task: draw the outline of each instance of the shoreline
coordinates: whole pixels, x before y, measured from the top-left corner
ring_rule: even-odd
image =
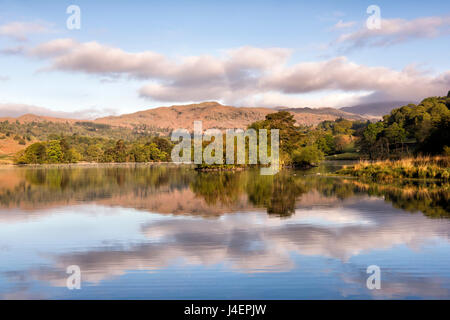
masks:
[[[0,163],[0,169],[5,168],[57,168],[84,167],[88,168],[91,167],[124,166],[157,166],[161,165],[177,167],[180,166],[192,166],[194,165],[185,163],[163,162],[110,162],[106,163],[90,162],[81,162],[77,163],[67,163],[45,164],[16,164],[12,163],[10,164],[6,164]]]
[[[43,164],[17,164],[10,162],[12,163],[0,163],[0,169],[5,168],[36,168],[73,167],[93,167],[116,166],[156,166],[161,165],[172,166],[176,167],[181,166],[191,167],[197,171],[239,171],[247,169],[246,167],[226,168],[220,168],[222,170],[218,170],[219,168],[197,168],[195,163],[157,162],[89,162],[65,163]],[[320,166],[318,165],[313,165],[311,166],[282,166],[281,170],[282,169],[309,169]],[[330,163],[346,161],[347,160],[341,160],[327,159],[321,162],[324,163]]]
[[[421,181],[425,180],[434,181],[450,181],[450,156],[436,156],[434,157],[426,157],[408,158],[397,160],[385,160],[369,162],[370,161],[363,161],[351,166],[345,166],[336,172],[336,174],[344,176],[351,176],[363,179],[367,179],[375,181],[385,181],[400,180]]]

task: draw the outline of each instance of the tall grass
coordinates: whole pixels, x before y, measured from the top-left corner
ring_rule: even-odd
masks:
[[[370,178],[377,180],[387,180],[407,178],[408,179],[429,179],[450,180],[450,156],[435,156],[433,157],[425,156],[413,158],[406,158],[398,160],[368,161],[362,161],[352,166],[346,166],[337,173],[344,174],[349,174],[354,176]]]

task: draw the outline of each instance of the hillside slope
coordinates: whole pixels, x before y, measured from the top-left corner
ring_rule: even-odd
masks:
[[[194,121],[199,120],[203,121],[203,129],[214,128],[222,129],[231,128],[245,128],[253,122],[264,119],[266,115],[278,111],[270,108],[261,108],[241,107],[225,106],[215,102],[205,102],[198,104],[185,105],[166,107],[161,107],[119,116],[114,116],[97,119],[94,122],[99,123],[132,128],[141,126],[145,126],[149,129],[159,128],[169,132],[169,131],[180,128],[192,130]],[[354,120],[360,120],[365,119],[361,116],[352,114],[330,108],[334,112],[327,112],[328,110],[317,111],[313,109],[303,108],[296,109],[285,109],[293,114],[297,122],[304,125],[314,125],[325,120],[333,120],[339,117],[343,117]]]
[[[299,108],[278,107],[277,110],[281,110],[288,111],[295,114],[312,115],[321,115],[345,118],[351,120],[366,120],[362,115],[348,112],[344,111],[340,109],[330,108],[307,108],[309,107]]]
[[[402,101],[389,101],[385,102],[377,102],[373,103],[361,104],[350,107],[344,107],[338,110],[354,114],[363,115],[368,115],[381,117],[382,116],[390,113],[390,111],[397,108],[414,102]]]

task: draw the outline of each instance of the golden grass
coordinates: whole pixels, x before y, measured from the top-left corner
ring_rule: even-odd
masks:
[[[396,178],[431,179],[436,179],[449,180],[450,176],[450,156],[420,156],[420,157],[400,159],[401,160],[362,161],[352,166],[347,166],[338,173],[345,174],[350,174],[356,176],[374,178],[380,180],[390,180]]]

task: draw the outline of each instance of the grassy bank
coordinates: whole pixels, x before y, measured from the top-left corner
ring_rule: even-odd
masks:
[[[365,156],[355,152],[347,152],[345,153],[330,155],[325,157],[326,160],[359,160]]]
[[[337,172],[338,174],[349,175],[376,180],[412,179],[436,179],[448,181],[450,178],[450,157],[446,156],[439,157],[427,157],[409,158],[395,161],[389,160],[372,162],[366,161],[362,161],[354,165],[347,166]]]
[[[6,164],[8,165],[13,163],[13,155],[9,154],[0,154],[0,164]]]

